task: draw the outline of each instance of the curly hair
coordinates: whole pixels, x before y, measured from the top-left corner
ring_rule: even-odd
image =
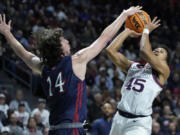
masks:
[[[35,40],[35,44],[36,52],[37,56],[40,57],[41,60],[44,65],[53,66],[58,62],[63,54],[63,50],[62,50],[60,41],[60,37],[63,36],[63,30],[61,28],[57,28],[55,29],[44,29],[41,31],[36,32],[32,34],[33,39]]]

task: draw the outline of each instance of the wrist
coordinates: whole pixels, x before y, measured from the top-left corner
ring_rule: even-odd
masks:
[[[122,17],[126,19],[128,16],[126,10],[123,10],[122,15]]]
[[[148,28],[144,28],[143,33],[144,34],[148,34],[149,36],[150,30]]]
[[[128,28],[126,28],[125,31],[126,33],[131,34],[132,32],[133,31]]]
[[[3,35],[6,36],[10,35],[12,33],[8,30],[4,30]]]

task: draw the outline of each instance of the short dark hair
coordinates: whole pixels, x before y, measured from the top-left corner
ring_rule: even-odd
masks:
[[[103,103],[102,108],[103,108],[105,104],[110,104],[113,109],[114,109],[114,108],[113,104],[109,101],[107,101]]]
[[[44,64],[50,66],[54,66],[59,60],[61,56],[62,54],[63,56],[63,51],[61,47],[60,38],[62,35],[63,37],[63,30],[60,28],[57,28],[53,29],[44,29],[40,31],[33,33],[32,36],[34,38],[35,46],[37,52],[36,53],[43,63]]]
[[[162,44],[160,45],[159,45],[155,48],[161,48],[165,49],[167,53],[167,57],[166,60],[168,65],[170,65],[170,63],[171,55],[169,54],[171,54],[170,51],[170,50],[166,45]]]

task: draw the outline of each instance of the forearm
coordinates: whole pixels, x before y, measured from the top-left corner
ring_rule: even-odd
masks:
[[[80,54],[82,54],[82,61],[88,62],[99,54],[105,47],[110,40],[112,40],[112,39],[118,31],[126,19],[126,17],[127,15],[123,12],[114,22],[107,27],[105,29],[96,41],[95,41],[88,47],[78,52]]]
[[[127,72],[131,64],[130,60],[129,62],[128,60],[124,55],[118,52],[118,51],[122,46],[125,39],[129,36],[130,32],[129,30],[125,29],[122,33],[117,36],[109,46],[110,47],[106,48],[107,54],[111,61],[122,70],[122,71]]]
[[[20,42],[16,40],[16,39],[12,34],[11,32],[6,32],[4,35],[6,38],[8,42],[13,50],[19,57],[23,58],[23,52],[26,51]]]
[[[140,43],[140,51],[144,51],[142,52],[148,51],[152,51],[152,49],[149,38],[149,35],[145,33],[143,33],[142,36]]]
[[[16,54],[17,55],[26,63],[29,67],[30,68],[35,72],[37,73],[41,73],[41,62],[39,58],[30,52],[26,51],[25,49],[20,42],[16,40],[16,39],[12,34],[11,32],[6,32],[4,35],[6,38],[11,47]]]
[[[110,50],[114,51],[118,51],[122,46],[125,39],[129,36],[130,33],[131,32],[125,29],[124,31],[119,34],[107,48],[106,50],[109,51],[107,50],[111,51]]]
[[[106,37],[106,38],[109,42],[115,35],[119,30],[120,29],[122,25],[125,21],[127,17],[127,16],[123,11],[120,16],[118,18],[117,17],[115,21],[111,23],[108,27],[105,28],[101,35],[102,36]]]
[[[145,33],[144,32],[140,41],[140,57],[147,62],[150,62],[151,60],[152,55],[153,51],[152,53],[152,49],[149,39],[149,35]]]

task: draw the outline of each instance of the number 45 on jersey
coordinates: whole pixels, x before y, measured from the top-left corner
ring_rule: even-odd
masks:
[[[133,90],[137,92],[142,92],[144,89],[144,85],[146,81],[147,80],[141,79],[131,78],[127,84],[126,87],[127,90]]]

